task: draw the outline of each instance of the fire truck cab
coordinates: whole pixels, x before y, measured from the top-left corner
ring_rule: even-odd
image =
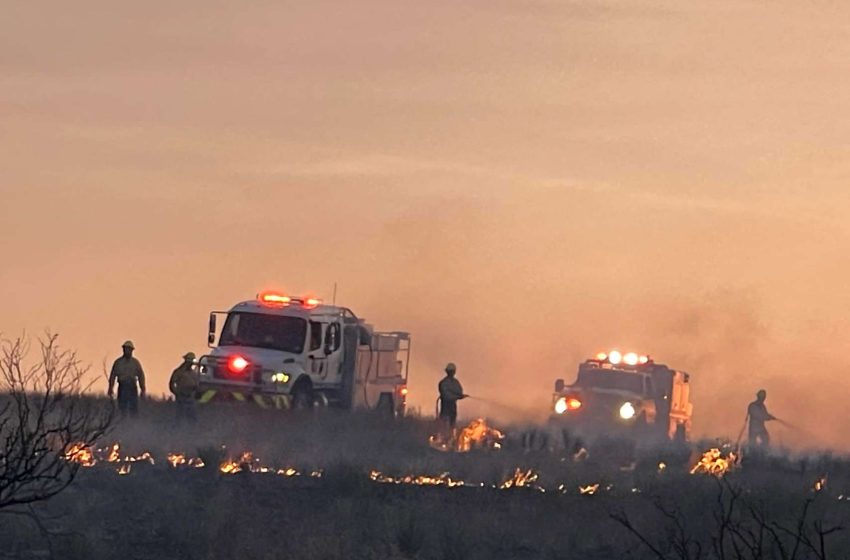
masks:
[[[198,360],[200,386],[198,394],[201,404],[216,399],[254,402],[264,408],[307,408],[315,406],[335,406],[347,409],[363,408],[379,410],[394,415],[403,415],[405,410],[411,336],[405,332],[376,332],[347,308],[325,305],[318,299],[265,292],[250,300],[239,303],[226,312],[211,312],[207,342],[213,350]],[[217,318],[220,314],[224,316],[223,326],[218,334]]]
[[[615,350],[608,353],[602,353],[580,364],[576,381],[566,386],[562,378],[556,381],[553,397],[551,417],[554,421],[567,424],[578,432],[590,435],[613,434],[655,435],[678,441],[687,441],[690,437],[693,408],[689,399],[690,375],[656,363],[651,358],[633,353],[624,354]]]

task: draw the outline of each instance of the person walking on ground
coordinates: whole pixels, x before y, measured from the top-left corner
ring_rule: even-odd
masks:
[[[143,400],[146,394],[145,375],[139,360],[133,357],[134,345],[129,339],[122,345],[123,355],[115,361],[112,367],[108,383],[108,395],[111,399],[114,394],[114,387],[116,380],[118,384],[118,391],[117,395],[118,407],[122,417],[129,415],[135,417],[138,413],[139,390]]]
[[[438,387],[440,399],[440,405],[439,418],[453,431],[456,425],[457,415],[457,401],[465,398],[469,395],[464,394],[461,384],[455,377],[456,371],[456,367],[454,363],[450,363],[445,367],[446,376],[439,383]]]
[[[174,395],[177,408],[177,422],[185,421],[194,422],[196,418],[195,409],[195,399],[197,390],[199,386],[199,380],[194,365],[194,361],[196,357],[194,353],[190,352],[183,356],[183,363],[174,370],[170,379],[169,388]]]
[[[776,418],[768,412],[765,404],[766,394],[766,390],[759,390],[757,394],[756,400],[749,404],[748,409],[749,435],[749,445],[751,449],[765,449],[769,447],[770,441],[770,437],[765,425],[767,421],[777,420]]]

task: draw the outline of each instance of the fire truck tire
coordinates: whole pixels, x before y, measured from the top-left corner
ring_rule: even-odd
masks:
[[[304,410],[312,408],[313,404],[313,394],[311,387],[306,383],[301,383],[295,387],[292,393],[292,407],[296,410]]]
[[[643,437],[648,435],[649,427],[647,418],[645,413],[642,412],[638,417],[635,422],[634,427],[635,434],[639,437]]]
[[[382,416],[390,418],[394,417],[395,408],[393,402],[392,395],[389,393],[381,393],[374,411],[378,412]]]

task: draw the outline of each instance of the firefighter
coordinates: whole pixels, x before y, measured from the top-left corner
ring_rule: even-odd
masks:
[[[114,386],[117,379],[118,385],[118,391],[117,395],[118,407],[122,417],[129,415],[135,417],[138,413],[139,390],[143,400],[146,394],[145,377],[140,361],[133,356],[134,344],[129,340],[122,345],[123,355],[114,362],[108,381],[108,396],[112,399],[114,392]]]
[[[770,439],[769,434],[765,426],[765,422],[777,419],[768,412],[765,405],[766,395],[766,391],[762,389],[758,391],[756,400],[749,404],[748,409],[749,435],[749,446],[754,449],[769,447]]]
[[[456,371],[456,367],[454,363],[449,363],[445,369],[446,376],[439,383],[438,387],[440,398],[440,406],[439,417],[453,431],[456,425],[457,415],[457,401],[467,397],[469,395],[464,394],[461,384],[455,377]]]
[[[183,363],[174,370],[170,378],[169,387],[172,393],[174,394],[177,407],[177,418],[178,422],[185,420],[190,422],[194,422],[196,418],[195,413],[195,395],[199,385],[199,381],[194,366],[194,361],[196,357],[194,353],[189,352],[183,356]]]

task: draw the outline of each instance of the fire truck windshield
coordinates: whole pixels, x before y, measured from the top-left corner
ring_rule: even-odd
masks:
[[[589,369],[585,370],[580,370],[577,381],[577,385],[588,388],[607,389],[625,391],[640,394],[644,394],[643,376],[638,374],[606,369]]]
[[[273,349],[296,354],[301,354],[304,348],[307,330],[307,321],[297,317],[240,312],[229,313],[220,336],[219,346],[243,346]]]

